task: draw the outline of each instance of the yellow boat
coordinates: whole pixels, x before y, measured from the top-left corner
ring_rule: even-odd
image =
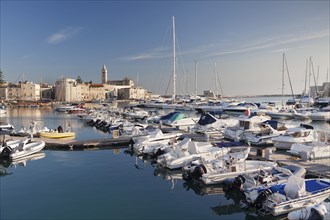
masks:
[[[75,136],[75,132],[61,132],[63,133],[59,132],[55,131],[56,132],[40,132],[40,137],[46,138],[57,139],[63,139],[74,138]]]

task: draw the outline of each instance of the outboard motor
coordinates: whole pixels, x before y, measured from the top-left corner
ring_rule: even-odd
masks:
[[[191,176],[193,179],[197,179],[196,180],[201,178],[203,174],[207,173],[206,167],[202,164],[198,165],[197,165],[191,174]]]
[[[59,134],[60,133],[63,133],[64,132],[62,126],[58,126],[57,130]]]
[[[186,172],[182,174],[182,179],[186,181],[188,181],[192,180],[192,178],[190,174],[190,172]]]
[[[0,157],[9,157],[10,153],[14,150],[9,146],[5,146],[1,153],[0,152]]]
[[[264,203],[268,197],[273,193],[270,189],[267,189],[263,191],[259,193],[259,194],[256,199],[254,203],[254,206],[258,209],[262,208],[263,201]]]
[[[236,177],[235,177],[234,181],[232,185],[233,185],[233,188],[240,189],[241,187],[245,182],[245,180],[244,176],[240,175]]]
[[[166,153],[164,149],[158,148],[158,149],[155,154],[152,155],[151,158],[154,159],[161,155],[162,155]]]

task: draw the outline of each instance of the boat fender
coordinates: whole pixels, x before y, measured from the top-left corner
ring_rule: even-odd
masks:
[[[191,175],[193,179],[197,179],[201,178],[203,174],[207,173],[206,167],[202,164],[201,164],[197,166],[196,166],[192,173],[191,174]]]
[[[254,203],[254,206],[258,209],[262,208],[263,203],[266,201],[269,196],[273,193],[270,189],[265,189],[267,190],[262,190],[264,191],[260,192],[256,199]]]

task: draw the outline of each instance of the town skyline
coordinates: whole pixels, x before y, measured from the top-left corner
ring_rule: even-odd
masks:
[[[305,83],[306,61],[312,57],[315,77],[320,85],[328,79],[329,65],[329,1],[296,1],[284,2],[236,1],[232,2],[222,1],[178,1],[147,2],[139,1],[134,2],[100,1],[55,1],[43,2],[1,1],[1,68],[5,81],[16,82],[23,73],[28,81],[53,83],[62,76],[76,79],[79,75],[83,81],[101,83],[102,66],[106,65],[108,69],[108,80],[131,78],[135,83],[155,94],[168,95],[172,94],[172,16],[175,17],[177,64],[177,94],[189,93],[193,94],[195,90],[195,64],[197,60],[198,94],[206,90],[216,91],[215,74],[219,76],[220,92],[225,96],[280,94],[282,82],[282,54],[285,53],[295,95],[301,93]],[[290,94],[289,83],[285,77],[285,93]],[[311,86],[315,83],[311,77]]]

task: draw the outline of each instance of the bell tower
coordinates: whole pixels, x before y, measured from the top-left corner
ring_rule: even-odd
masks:
[[[105,65],[103,65],[102,72],[102,84],[106,84],[107,82],[107,69]]]

